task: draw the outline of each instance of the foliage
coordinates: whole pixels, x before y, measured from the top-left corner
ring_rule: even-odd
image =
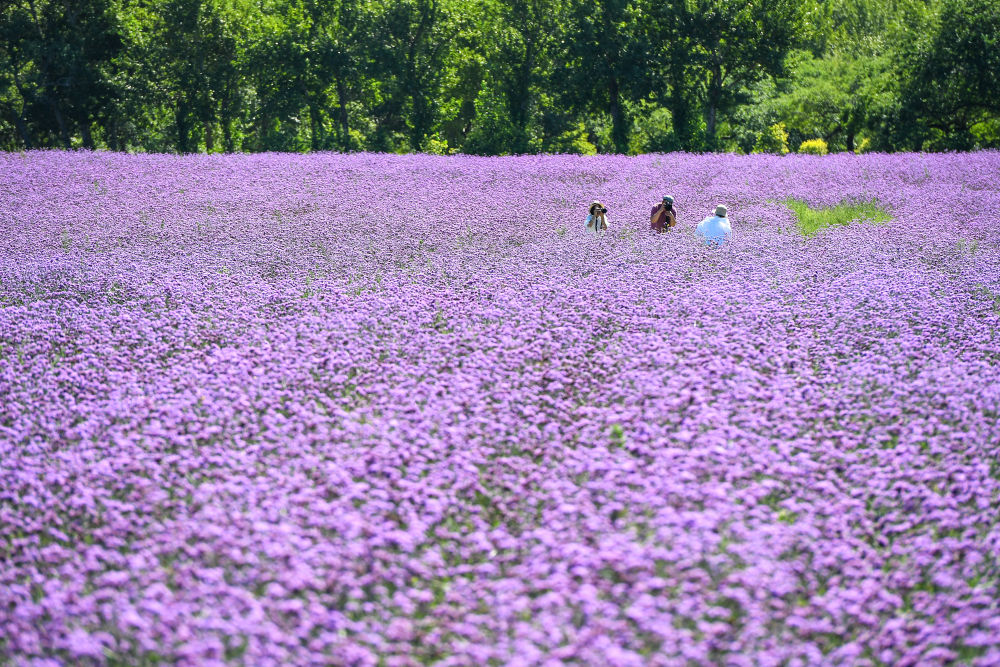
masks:
[[[790,50],[803,42],[808,36],[808,15],[814,4],[797,0],[695,0],[694,2],[676,3],[669,5],[680,9],[671,15],[671,21],[679,27],[678,41],[684,48],[688,61],[687,67],[688,75],[701,82],[698,100],[704,110],[706,149],[715,149],[717,144],[716,132],[719,115],[746,101],[746,88],[767,77],[778,76],[785,71],[786,58]]]
[[[563,80],[560,97],[568,107],[595,115],[609,114],[611,120],[610,139],[613,152],[628,153],[632,120],[626,100],[642,99],[650,89],[648,50],[649,44],[643,31],[641,3],[628,0],[593,0],[573,3],[568,14],[568,35],[558,56],[559,74]]]
[[[915,122],[924,131],[914,138],[913,148],[968,149],[999,145],[1000,135],[996,133],[996,124],[1000,116],[1000,79],[996,74],[1000,69],[1000,4],[992,0],[945,0],[941,12],[939,28],[927,38],[919,41],[915,52],[907,54],[910,75],[902,91],[905,119]]]
[[[803,154],[826,155],[829,151],[828,143],[822,139],[818,138],[817,139],[807,140],[802,142],[799,147],[798,152]]]
[[[589,134],[586,127],[583,122],[579,122],[548,142],[546,146],[546,152],[557,153],[572,153],[586,155],[592,155],[597,154],[598,150],[596,145],[590,142],[588,138]]]
[[[758,138],[753,150],[754,153],[765,153],[786,154],[789,152],[788,139],[788,132],[786,131],[784,123],[776,123],[765,130]]]
[[[674,151],[680,148],[673,125],[672,115],[668,109],[645,102],[633,113],[635,120],[633,125],[629,151],[630,155],[651,152],[667,152]]]
[[[851,55],[844,52],[836,52],[817,59],[810,54],[800,54],[794,63],[795,75],[784,84],[784,90],[770,102],[776,117],[786,124],[793,145],[814,137],[822,138],[835,150],[854,150],[859,135],[863,130],[867,113],[877,108],[879,96],[884,89],[890,66],[885,58],[867,55]]]
[[[23,2],[3,2],[0,6],[0,112],[7,127],[5,144],[16,143],[24,147],[51,146],[94,148],[98,140],[93,133],[94,124],[107,126],[111,120],[108,114],[115,106],[119,92],[113,83],[114,62],[124,48],[120,18],[111,0],[79,0],[68,5],[47,0],[30,0]]]
[[[821,137],[834,152],[855,150],[863,143],[882,151],[906,149],[943,150],[1000,147],[1000,93],[994,72],[999,68],[1000,10],[991,0],[689,0],[673,2],[638,0],[154,0],[138,3],[113,0],[8,0],[0,5],[0,149],[49,147],[188,152],[372,150],[396,152],[429,151],[511,154],[564,150],[630,153],[673,150],[750,152],[773,125],[783,122],[792,146]]]

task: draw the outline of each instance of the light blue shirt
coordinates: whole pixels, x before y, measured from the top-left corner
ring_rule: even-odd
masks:
[[[722,245],[731,234],[731,228],[730,223],[727,217],[711,216],[699,223],[696,229],[696,233],[704,239],[705,243],[712,244]]]
[[[597,222],[594,215],[588,215],[585,222],[585,228],[588,233],[598,236],[602,236],[609,230],[599,229],[597,227]],[[610,230],[610,221],[606,214],[604,220]]]

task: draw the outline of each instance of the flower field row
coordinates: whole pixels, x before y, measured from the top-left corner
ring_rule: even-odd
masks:
[[[1000,664],[1000,225],[1000,152],[957,155],[474,157],[335,155],[184,156],[32,152],[0,155],[0,664],[635,665]],[[820,208],[846,201],[879,201],[894,218],[881,224],[858,222],[803,237],[784,201],[793,197]],[[700,246],[692,230],[718,201],[728,205],[735,235],[721,250]],[[678,231],[651,236],[648,209],[666,193],[676,197]],[[597,197],[608,206],[612,230],[599,240],[583,232],[586,205]]]

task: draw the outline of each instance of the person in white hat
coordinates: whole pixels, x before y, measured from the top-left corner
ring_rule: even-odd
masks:
[[[586,231],[592,235],[603,236],[608,229],[607,208],[600,202],[596,200],[590,205],[585,223]]]
[[[706,244],[720,246],[730,237],[732,232],[727,209],[724,205],[720,204],[715,208],[714,216],[707,217],[697,225],[696,232],[703,240]]]

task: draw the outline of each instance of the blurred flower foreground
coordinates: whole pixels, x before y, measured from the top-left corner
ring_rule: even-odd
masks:
[[[926,155],[548,157],[488,158],[356,154],[189,156],[32,152],[0,155],[0,661],[13,664],[484,665],[1000,664],[1000,334],[1000,153]],[[874,199],[893,216],[887,223],[855,222],[805,237],[784,202],[791,197],[819,208]],[[722,250],[701,247],[692,230],[720,201],[730,208],[734,237]],[[649,208],[666,193],[675,196],[680,228],[663,236],[649,235]],[[611,230],[598,240],[582,229],[587,204],[596,197],[608,206]]]

